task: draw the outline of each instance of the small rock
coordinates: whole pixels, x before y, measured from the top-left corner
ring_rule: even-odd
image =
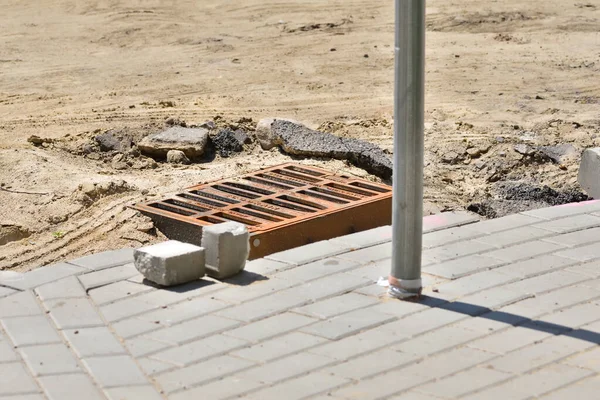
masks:
[[[36,146],[39,146],[45,143],[52,143],[53,141],[53,139],[46,138],[42,138],[36,135],[32,135],[26,140],[30,143],[31,143]]]
[[[281,143],[281,139],[275,131],[271,125],[277,120],[286,121],[293,123],[298,123],[295,121],[290,119],[274,118],[266,118],[260,120],[256,126],[255,135],[257,139],[263,150],[269,150],[277,146]]]
[[[187,126],[186,122],[174,117],[169,117],[165,120],[165,124],[169,126],[176,126],[187,127]]]
[[[180,150],[190,159],[194,159],[199,157],[204,153],[208,140],[208,130],[201,128],[194,128],[172,127],[165,131],[145,137],[142,141],[138,143],[138,147],[143,154],[153,157],[166,158],[167,154],[170,150]]]
[[[578,175],[578,181],[581,186],[589,195],[595,199],[600,199],[600,147],[598,148],[588,148],[583,152]]]
[[[119,153],[119,154],[115,155],[112,160],[111,163],[112,168],[116,169],[117,170],[123,170],[128,168],[128,164],[125,162],[126,158],[123,154]]]
[[[573,145],[569,144],[562,144],[555,146],[543,146],[538,149],[542,154],[549,158],[555,163],[559,164],[568,158],[577,155],[577,150]]]
[[[456,152],[452,151],[451,151],[442,155],[441,161],[444,163],[446,163],[451,164],[456,162],[459,156]]]
[[[131,148],[132,144],[132,139],[130,135],[124,134],[117,130],[110,130],[106,132],[98,135],[94,139],[100,148],[100,150],[104,152],[111,151],[126,152]]]
[[[228,157],[235,153],[243,151],[243,145],[247,137],[247,135],[242,131],[238,130],[234,132],[230,129],[221,129],[217,135],[212,138],[212,142],[215,148],[221,157]]]
[[[518,153],[524,155],[531,155],[535,153],[535,150],[529,146],[525,144],[518,144],[514,146],[514,150]]]
[[[190,161],[185,154],[185,153],[179,150],[169,150],[167,153],[167,162],[171,164],[188,164],[191,162]]]
[[[212,130],[216,128],[216,124],[212,121],[206,121],[200,125],[200,127],[205,129]]]

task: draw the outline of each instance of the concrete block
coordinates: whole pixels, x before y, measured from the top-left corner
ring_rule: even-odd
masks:
[[[170,286],[184,283],[199,279],[205,274],[205,253],[203,248],[190,244],[172,240],[134,250],[134,260],[135,266],[139,272],[143,274],[148,280],[164,286]]]
[[[135,386],[114,388],[105,390],[105,393],[110,400],[161,400],[163,399],[154,387],[148,385],[146,386]]]
[[[136,269],[133,264],[128,264],[121,266],[108,268],[103,270],[89,273],[79,276],[80,281],[86,291],[107,285],[114,282],[121,281],[136,275],[137,273]]]
[[[249,344],[247,341],[219,334],[162,351],[151,356],[152,359],[167,362],[181,366],[185,366],[230,352],[246,346]]]
[[[14,317],[19,316],[37,315],[42,314],[42,312],[38,304],[34,294],[30,291],[26,291],[24,292],[16,293],[0,299],[0,318]]]
[[[113,334],[107,327],[96,327],[94,328],[85,328],[64,330],[63,332],[71,348],[78,357],[82,358],[107,355],[124,354],[125,350],[121,344]]]
[[[278,336],[268,340],[259,343],[249,347],[244,348],[232,353],[232,355],[253,361],[264,363],[296,353],[298,353],[326,342],[326,339],[311,335],[298,332],[293,332],[282,336]]]
[[[51,300],[44,303],[45,308],[49,311],[49,315],[60,331],[61,330],[71,328],[76,328],[100,326],[104,325],[104,322],[97,313],[95,308],[89,300],[85,298],[74,298],[67,301],[60,299]]]
[[[113,250],[82,257],[71,261],[69,263],[89,269],[94,270],[98,270],[113,267],[130,263],[133,255],[133,249],[129,248],[124,248],[126,249]]]
[[[596,199],[600,199],[600,148],[589,148],[583,152],[578,175],[578,181],[583,189],[592,197]]]
[[[206,252],[206,267],[208,275],[218,279],[224,279],[232,276],[238,273],[244,269],[249,252],[249,234],[245,225],[237,222],[226,222],[219,224],[203,227],[202,238],[202,247],[204,247]]]

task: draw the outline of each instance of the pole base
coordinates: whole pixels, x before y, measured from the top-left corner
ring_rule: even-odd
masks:
[[[389,282],[388,295],[394,298],[401,299],[408,299],[418,297],[420,297],[422,290],[422,279],[406,280],[398,279],[390,275],[388,279]]]

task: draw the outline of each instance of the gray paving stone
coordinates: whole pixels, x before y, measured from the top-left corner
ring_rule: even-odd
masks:
[[[335,256],[348,250],[350,246],[346,246],[327,241],[321,241],[304,246],[269,255],[265,258],[272,260],[290,264],[301,265],[306,264],[329,257]]]
[[[589,376],[592,372],[562,365],[553,365],[532,373],[521,376],[502,384],[483,391],[466,398],[471,399],[494,399],[503,394],[511,399],[526,399],[539,395]]]
[[[585,275],[591,277],[596,278],[600,278],[600,260],[596,260],[598,261],[589,262],[582,264],[578,264],[571,267],[567,268],[567,271],[573,272]]]
[[[49,315],[59,329],[80,328],[98,326],[103,326],[104,322],[100,317],[93,305],[87,298],[75,298],[73,299],[62,299],[50,300],[44,303],[45,308],[49,311]]]
[[[392,235],[392,231],[391,226],[383,226],[380,227],[352,234],[339,237],[331,240],[332,243],[338,244],[355,249],[374,246],[380,244],[391,241]]]
[[[583,215],[578,215],[565,218],[557,219],[541,223],[534,225],[538,228],[557,233],[564,233],[597,227],[600,225],[600,217],[585,214]]]
[[[247,341],[219,334],[186,344],[175,347],[158,353],[151,356],[152,359],[169,362],[177,365],[184,366],[226,353],[248,345]]]
[[[0,363],[15,361],[19,361],[20,360],[13,348],[13,346],[8,339],[4,338],[4,337],[0,331]]]
[[[156,330],[144,336],[161,341],[176,344],[180,344],[212,335],[239,326],[240,322],[212,315],[207,315],[162,329]]]
[[[600,304],[597,300],[589,303],[575,306],[571,308],[561,310],[546,316],[540,318],[541,321],[559,325],[563,325],[572,328],[576,328],[589,323],[596,321],[600,319]]]
[[[230,303],[239,304],[251,300],[266,296],[288,288],[300,283],[281,279],[276,275],[267,280],[257,281],[249,285],[241,287],[239,286],[231,286],[214,294],[215,299],[225,301]]]
[[[84,364],[91,376],[93,376],[100,386],[105,388],[122,386],[143,385],[148,383],[147,379],[130,356],[124,355],[114,355],[116,356],[93,357],[83,359]]]
[[[89,295],[94,302],[98,305],[103,305],[115,301],[123,299],[130,296],[134,296],[140,293],[152,290],[157,290],[152,287],[141,284],[134,283],[124,280],[126,281],[121,281],[97,288],[89,291]]]
[[[591,213],[598,210],[598,201],[591,201],[589,202],[573,203],[552,207],[523,212],[522,215],[526,215],[549,220],[587,213]]]
[[[51,344],[36,346],[23,347],[18,350],[34,376],[63,373],[78,372],[81,370],[76,359],[70,351],[63,343],[58,344]]]
[[[418,387],[418,391],[434,395],[438,398],[457,398],[474,391],[479,390],[491,385],[510,379],[512,375],[510,374],[481,367],[477,367],[472,369],[460,372],[456,374],[446,378]]]
[[[335,363],[334,359],[307,353],[300,353],[246,370],[237,375],[254,381],[272,384],[301,375],[310,371],[317,370],[328,365]]]
[[[47,397],[51,400],[105,400],[98,389],[87,375],[82,374],[68,374],[48,376],[37,378]]]
[[[160,351],[171,346],[169,343],[167,343],[140,336],[126,341],[125,344],[131,355],[136,358]]]
[[[387,288],[382,287],[374,283],[354,290],[353,289],[352,293],[360,294],[365,296],[374,297],[378,299],[387,296]]]
[[[496,248],[494,246],[482,243],[475,240],[468,240],[430,249],[425,249],[423,252],[424,260],[422,264],[424,267],[428,265],[435,264],[445,261],[463,257],[473,254],[483,253]],[[425,261],[426,257],[429,261]]]
[[[340,273],[338,274],[331,275],[315,280],[311,281],[284,291],[287,294],[298,294],[311,301],[317,301],[332,296],[338,295],[349,292],[355,289],[371,284],[373,280],[354,276],[344,273]]]
[[[461,298],[455,303],[442,306],[442,307],[469,315],[478,315],[487,310],[484,309],[496,310],[514,303],[530,298],[534,297],[534,295],[523,291],[519,289],[513,288],[514,282],[504,286],[496,287],[474,294]],[[473,310],[472,306],[476,306]]]
[[[43,313],[32,291],[28,291],[16,293],[6,297],[0,298],[0,318],[5,318],[21,316],[39,315]]]
[[[471,342],[468,345],[468,347],[477,349],[496,354],[503,355],[513,351],[530,345],[548,338],[551,334],[549,333],[523,327],[512,327],[507,329]]]
[[[476,241],[495,246],[499,248],[505,247],[521,243],[543,238],[551,237],[555,235],[555,233],[549,231],[538,227],[540,225],[534,225],[532,226],[526,226],[506,231],[504,231],[477,238]]]
[[[327,340],[323,338],[299,332],[293,332],[284,335],[276,337],[230,353],[235,356],[258,362],[266,362],[305,350],[326,342]]]
[[[338,341],[328,341],[323,345],[307,350],[308,353],[319,355],[334,359],[340,361],[344,361],[369,353],[373,352],[390,345],[404,340],[409,336],[401,334],[403,332],[396,332],[384,331],[378,328],[365,331],[352,336],[349,336]]]
[[[22,394],[18,395],[2,396],[0,394],[0,400],[46,400],[46,398],[43,394],[39,393],[40,394]]]
[[[556,255],[584,262],[594,260],[600,258],[600,241],[595,243],[590,244],[580,247],[574,248],[556,253]]]
[[[226,335],[235,337],[252,342],[257,342],[304,327],[317,321],[317,319],[288,312],[271,317],[236,328],[225,332]]]
[[[144,357],[137,359],[136,360],[141,368],[145,374],[151,376],[159,374],[169,370],[180,368],[173,364]]]
[[[459,321],[468,317],[466,315],[450,311],[437,308],[433,308],[415,314],[407,318],[402,319],[384,325],[378,328],[379,331],[385,331],[390,332],[407,337],[418,335]]]
[[[541,222],[543,222],[543,218],[539,218],[523,214],[515,214],[495,219],[484,221],[469,226],[469,229],[478,231],[483,233],[490,234],[509,230]]]
[[[352,359],[348,361],[325,368],[322,372],[326,374],[348,379],[356,380],[360,380],[411,364],[420,358],[413,354],[404,353],[400,351],[391,349],[387,347]]]
[[[135,386],[106,389],[105,393],[109,400],[162,400],[163,398],[154,387],[149,385],[143,386]]]
[[[378,300],[374,298],[355,293],[347,293],[336,297],[324,300],[292,310],[294,312],[318,318],[325,319],[329,318],[351,311],[367,307],[378,303]]]
[[[315,280],[333,274],[350,270],[359,266],[359,264],[351,261],[335,257],[332,257],[307,264],[278,273],[276,278],[286,280],[292,282],[296,282],[300,283]]]
[[[565,336],[555,336],[529,346],[507,354],[490,362],[489,365],[493,368],[500,371],[515,373],[523,373],[528,371],[551,363],[556,362],[573,354],[594,346],[594,344],[589,342]]]
[[[423,361],[408,368],[403,368],[400,372],[404,372],[430,379],[435,378],[439,379],[490,360],[497,356],[493,354],[466,347],[462,347],[427,358]]]
[[[493,312],[486,313],[479,316],[466,318],[450,326],[457,327],[468,330],[484,334],[490,334],[504,330],[512,326],[512,321],[510,320],[501,319],[501,312],[491,311]]]
[[[402,391],[419,385],[431,379],[420,376],[416,376],[409,373],[398,373],[396,370],[391,372],[373,377],[368,379],[364,379],[353,385],[346,386],[332,392],[333,398],[354,399],[383,399]]]
[[[503,274],[494,270],[489,271],[484,271],[445,283],[437,285],[440,294],[452,296],[464,296],[487,289],[505,284],[512,281],[516,281],[518,278]]]
[[[67,263],[61,263],[43,267],[27,272],[22,275],[23,279],[21,280],[11,282],[8,286],[21,290],[32,289],[47,283],[59,280],[63,278],[81,273],[87,271],[86,269],[78,266]]]
[[[498,269],[499,273],[521,278],[526,278],[560,269],[563,269],[577,263],[577,261],[571,260],[566,258],[558,257],[554,255],[542,255],[542,256],[506,265]]]
[[[71,276],[51,283],[46,284],[38,287],[35,290],[40,300],[45,301],[63,298],[69,298],[86,297],[86,293],[76,276]]]
[[[262,258],[246,262],[245,271],[251,272],[259,275],[268,276],[274,275],[276,273],[291,268],[295,267],[295,265],[277,261]]]
[[[218,315],[228,318],[249,322],[283,312],[296,307],[302,306],[311,302],[350,291],[368,284],[369,280],[342,273],[332,275],[294,287],[280,291],[271,295],[254,300],[246,302],[240,305],[217,312]]]
[[[448,279],[456,279],[481,271],[499,266],[505,263],[503,261],[479,255],[470,255],[470,256],[423,267],[423,271],[433,275],[439,276]]]
[[[581,381],[578,381],[568,386],[561,388],[539,398],[545,400],[563,400],[567,398],[576,399],[594,399],[600,390],[600,376],[594,376]]]
[[[233,374],[238,371],[248,368],[254,365],[252,362],[228,356],[222,356],[197,364],[156,376],[155,380],[166,393],[171,393],[178,390],[189,388],[194,385],[198,385],[216,379]]]
[[[538,240],[508,247],[506,248],[485,253],[485,256],[498,259],[502,261],[513,262],[535,257],[544,254],[549,254],[561,250],[564,246],[557,244]]]
[[[12,294],[17,293],[17,290],[9,288],[9,287],[0,286],[0,298],[5,297]]]
[[[22,364],[18,362],[12,363],[4,363],[0,364],[0,395],[15,395],[21,393],[30,393],[40,391],[30,375]]]
[[[142,320],[135,318],[130,318],[111,324],[112,329],[116,332],[118,336],[125,339],[133,337],[137,335],[154,331],[166,326],[161,324],[154,321],[148,321]]]
[[[69,263],[83,267],[92,270],[99,270],[118,266],[133,262],[133,249],[129,248],[116,250],[107,251],[82,257],[71,261]]]
[[[318,372],[314,372],[304,376],[290,380],[280,384],[264,389],[252,394],[253,397],[266,400],[278,400],[282,399],[291,400],[297,400],[309,398],[313,396],[339,387],[349,382],[349,381],[343,378],[334,376]]]
[[[436,396],[436,397],[421,392],[417,392],[415,388],[415,391],[409,391],[389,398],[389,400],[440,400],[440,398]]]
[[[204,398],[214,400],[222,400],[243,395],[250,391],[260,388],[262,384],[232,375],[221,379],[183,392],[176,393],[168,397],[171,400],[191,400]]]
[[[92,328],[66,329],[62,331],[71,348],[79,358],[84,358],[105,355],[125,354],[125,350],[121,344],[107,327],[94,327]]]
[[[579,246],[596,242],[600,241],[600,228],[592,228],[590,229],[586,229],[564,234],[558,235],[543,239],[545,241],[556,243],[572,247],[575,246]]]
[[[589,350],[570,357],[562,362],[567,365],[582,368],[600,373],[600,347],[596,347]]]
[[[119,320],[137,315],[152,310],[156,309],[189,299],[194,297],[194,291],[183,290],[179,286],[171,290],[165,290],[165,289],[146,292],[134,297],[129,298],[99,307],[105,318],[111,323]]]
[[[139,274],[132,262],[125,265],[107,268],[102,270],[81,275],[78,277],[84,288],[88,290],[103,286],[114,282],[121,281]]]
[[[1,324],[15,346],[21,347],[22,346],[55,343],[61,343],[61,338],[48,320],[44,315],[7,318],[0,320]]]
[[[423,248],[432,248],[447,245],[455,242],[484,236],[484,234],[478,231],[471,230],[467,227],[456,227],[442,230],[426,234],[423,235]]]
[[[480,220],[479,216],[468,212],[459,211],[457,212],[449,212],[423,217],[423,232],[427,233],[458,226],[469,225],[471,226]]]
[[[598,297],[598,291],[590,288],[578,285],[574,285],[560,288],[556,290],[509,305],[500,309],[503,312],[510,313],[521,316],[525,318],[536,318],[544,314],[556,311],[569,306],[594,299]]]
[[[549,291],[590,279],[588,277],[568,271],[561,271],[559,270],[519,281],[511,284],[511,288],[526,293],[532,293],[537,294]]]
[[[395,319],[393,316],[375,311],[370,308],[365,308],[346,313],[305,327],[299,330],[302,332],[326,338],[333,340],[337,340],[347,336],[351,335],[360,331],[384,324]]]
[[[397,345],[390,346],[390,350],[404,354],[409,354],[417,356],[426,356],[432,354],[461,345],[480,337],[485,334],[469,330],[456,326],[445,326],[401,343]]]
[[[138,319],[149,321],[161,321],[162,324],[169,325],[205,315],[212,312],[220,310],[229,306],[227,303],[208,297],[198,297],[175,304],[163,306],[157,310],[142,314],[138,316]]]
[[[364,264],[381,260],[391,258],[392,254],[392,248],[391,243],[385,243],[380,245],[369,247],[354,251],[346,252],[339,255],[336,257],[356,262],[360,264]]]

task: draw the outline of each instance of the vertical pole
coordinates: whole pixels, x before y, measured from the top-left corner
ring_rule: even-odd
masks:
[[[425,0],[395,0],[395,76],[394,99],[394,150],[392,244],[392,267],[389,279],[390,287],[389,294],[395,297],[402,298],[412,297],[419,294],[422,288],[421,270],[423,200],[423,162],[424,142],[423,137],[424,115],[425,17]]]

